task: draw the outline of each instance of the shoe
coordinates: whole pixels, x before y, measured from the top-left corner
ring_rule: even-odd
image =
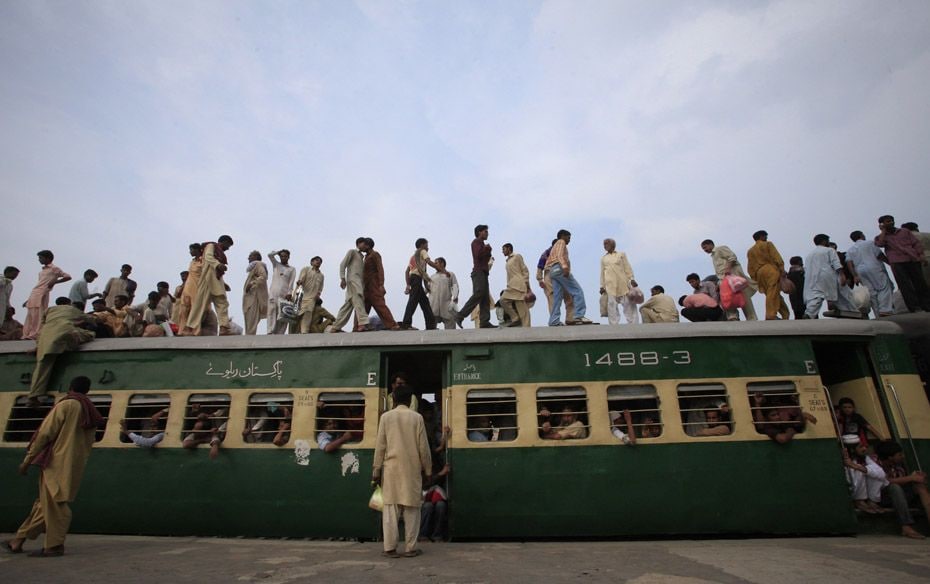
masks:
[[[375,330],[370,326],[372,325],[360,325],[354,329],[354,332],[369,332]]]
[[[522,325],[522,321],[518,319],[519,320],[509,322],[509,323],[504,326],[509,327],[521,327]]]
[[[10,540],[7,541],[3,542],[3,546],[9,553],[18,554],[23,554],[22,543],[18,549],[13,548]]]
[[[233,333],[230,327],[220,327],[218,336],[231,336],[234,334]]]
[[[59,557],[64,555],[64,545],[46,549],[40,549],[32,552],[27,555],[30,557]]]
[[[480,325],[481,330],[482,329],[492,329],[501,328],[497,325],[494,325],[490,323]]]
[[[559,322],[554,324],[550,324],[547,326],[553,327],[557,327],[564,326],[563,323]]]
[[[573,322],[573,324],[578,325],[595,324],[591,320],[584,317],[577,317]]]
[[[407,558],[411,558],[416,557],[422,554],[422,550],[418,549],[414,549],[416,550],[408,551],[403,553],[403,557]]]
[[[384,551],[380,554],[384,557],[393,558],[401,558],[400,554],[398,554],[396,550],[386,550],[388,551]]]

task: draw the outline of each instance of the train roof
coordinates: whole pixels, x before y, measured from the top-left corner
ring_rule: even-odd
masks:
[[[862,321],[830,319],[778,321],[754,321],[632,325],[587,325],[579,326],[419,331],[377,331],[362,333],[193,337],[169,337],[118,339],[99,339],[81,346],[80,351],[258,349],[325,348],[351,347],[386,349],[409,347],[513,343],[549,343],[554,342],[735,337],[873,337],[877,335],[902,335],[906,330],[930,330],[930,314],[896,315],[894,322],[886,319]],[[0,342],[0,353],[24,353],[34,349],[34,343],[27,341]]]

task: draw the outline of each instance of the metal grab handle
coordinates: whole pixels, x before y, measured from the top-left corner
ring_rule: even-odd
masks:
[[[915,462],[918,471],[922,472],[922,469],[916,448],[914,444],[912,436],[907,419],[904,414],[903,408],[895,388],[893,384],[886,381],[885,384],[890,390],[895,401],[898,412],[905,429],[907,441],[910,445]]]
[[[828,388],[825,384],[821,386],[826,395],[828,403],[828,408],[834,423],[834,428],[836,432],[837,440],[841,450],[845,450],[845,446],[842,439],[839,423],[833,404],[834,404],[832,397]]]

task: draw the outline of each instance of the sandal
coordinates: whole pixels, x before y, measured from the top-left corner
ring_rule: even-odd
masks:
[[[398,554],[396,550],[389,550],[381,552],[383,553],[380,554],[385,557],[392,558],[399,558],[401,554]]]
[[[411,558],[416,557],[422,554],[422,550],[420,549],[415,549],[411,551],[404,552],[403,557],[407,558]]]
[[[30,557],[59,557],[64,555],[64,546],[57,546],[47,549],[40,549],[32,552],[27,555]]]
[[[12,547],[11,539],[2,543],[4,547],[9,553],[18,554],[23,553],[22,542],[17,550]]]

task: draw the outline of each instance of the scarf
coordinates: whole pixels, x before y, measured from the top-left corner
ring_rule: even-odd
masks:
[[[104,425],[105,421],[91,400],[84,394],[69,391],[67,395],[58,404],[70,399],[78,400],[82,408],[80,424],[82,429],[93,429],[98,428]],[[55,440],[50,440],[30,463],[43,469],[47,468],[51,462]],[[38,429],[33,435],[30,441],[30,447],[35,440],[38,434]]]
[[[208,245],[213,245],[214,257],[224,266],[228,265],[227,259],[224,251],[218,242],[204,242],[202,245],[204,251]],[[225,272],[218,267],[216,269],[216,274],[218,279],[222,279]]]

